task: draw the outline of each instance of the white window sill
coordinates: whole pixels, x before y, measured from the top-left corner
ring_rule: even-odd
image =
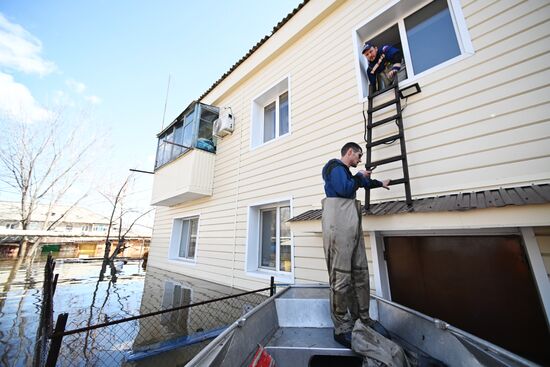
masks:
[[[196,259],[178,258],[170,258],[169,261],[173,263],[184,264],[194,266],[196,265]]]
[[[276,282],[287,284],[294,284],[294,273],[286,273],[273,271],[265,269],[258,269],[254,271],[246,271],[246,275],[251,277],[264,279],[268,280],[272,276],[274,276]]]

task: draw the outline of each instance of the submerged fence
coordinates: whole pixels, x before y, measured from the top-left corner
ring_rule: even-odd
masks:
[[[45,356],[44,350],[48,348],[47,359],[41,357],[38,366],[146,366],[183,365],[191,359],[210,341],[228,326],[274,293],[275,286],[272,278],[270,287],[191,304],[93,325],[80,325],[71,323],[66,313],[59,314],[53,332],[49,333],[47,343],[43,344],[41,355]],[[189,296],[186,303],[191,301]]]

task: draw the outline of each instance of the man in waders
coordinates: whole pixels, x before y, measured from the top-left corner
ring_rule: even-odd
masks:
[[[351,347],[351,334],[355,321],[359,318],[366,326],[373,326],[374,322],[369,318],[369,307],[370,295],[369,276],[361,220],[361,202],[356,199],[356,191],[360,188],[373,188],[382,187],[388,189],[390,180],[379,181],[370,178],[371,171],[359,170],[354,176],[350,171],[349,167],[357,167],[363,154],[360,146],[352,141],[342,146],[340,159],[332,159],[324,166],[322,173],[326,197],[323,201],[322,223],[324,251],[329,275],[330,288],[331,314],[334,325],[334,339],[344,346]]]

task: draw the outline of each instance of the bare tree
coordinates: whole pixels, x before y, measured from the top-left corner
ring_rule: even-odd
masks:
[[[126,238],[136,223],[142,218],[148,214],[154,209],[140,211],[133,208],[129,208],[125,206],[129,190],[133,180],[132,175],[129,175],[116,193],[111,195],[103,193],[102,194],[111,204],[111,211],[105,244],[102,267],[100,272],[99,281],[103,280],[108,265],[111,271],[111,281],[116,283],[116,273],[114,261],[118,255],[122,253],[129,246],[126,246]],[[117,240],[117,244],[111,254],[111,248],[113,240]],[[116,235],[111,233],[116,231]]]
[[[61,109],[56,112],[52,112],[50,121],[30,123],[23,121],[16,121],[4,116],[0,117],[0,122],[5,127],[2,131],[0,151],[0,181],[7,186],[18,196],[18,214],[21,229],[27,230],[33,220],[33,216],[39,204],[48,204],[50,209],[60,202],[66,199],[70,191],[74,189],[79,179],[87,168],[86,159],[96,140],[87,133],[81,132],[81,121],[87,117],[82,112],[76,123],[69,125],[64,118],[65,110]],[[41,221],[41,229],[49,230],[87,195],[82,193],[69,207],[69,209],[54,221],[49,221],[50,215],[46,214],[46,220]],[[23,257],[27,252],[27,247],[30,240],[28,236],[22,236],[17,257]],[[40,241],[36,240],[29,254],[34,254],[39,245]]]

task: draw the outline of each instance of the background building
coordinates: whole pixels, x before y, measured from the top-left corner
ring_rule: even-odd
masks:
[[[22,231],[20,223],[19,203],[13,202],[0,202],[0,221],[1,257],[13,257],[17,255],[21,236],[26,235],[31,239],[41,237],[42,249],[44,253],[53,252],[62,257],[104,257],[104,245],[109,225],[109,219],[82,207],[73,207],[62,205],[56,205],[52,207],[45,205],[38,205],[34,213],[26,231]],[[141,258],[144,252],[148,250],[151,236],[151,229],[136,224],[126,237],[128,246],[119,257]],[[117,238],[118,227],[113,225],[111,237]],[[54,223],[51,229],[47,231],[47,227]],[[111,246],[113,251],[115,246]],[[112,242],[116,245],[117,241]]]

